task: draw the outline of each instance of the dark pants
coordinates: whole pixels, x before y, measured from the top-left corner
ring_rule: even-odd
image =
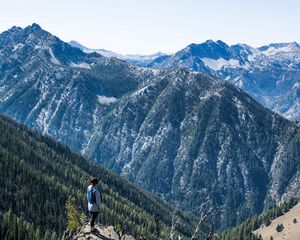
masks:
[[[92,216],[90,224],[91,227],[94,227],[94,224],[97,217],[99,213],[100,212],[90,212],[91,216]]]

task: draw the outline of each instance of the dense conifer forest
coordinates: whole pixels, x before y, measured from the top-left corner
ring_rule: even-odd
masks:
[[[80,211],[86,214],[86,189],[89,177],[94,176],[99,178],[104,202],[99,219],[102,224],[111,225],[121,225],[123,231],[134,236],[144,236],[148,239],[153,239],[157,224],[154,219],[159,219],[162,230],[162,235],[168,235],[172,221],[172,209],[154,196],[141,190],[115,174],[94,163],[83,158],[80,154],[74,153],[63,145],[46,136],[42,136],[5,117],[0,117],[0,210],[1,214],[0,221],[0,239],[59,239],[66,228],[66,215],[65,204],[68,196],[73,196]],[[180,220],[176,230],[183,236],[191,236],[194,218],[178,211],[177,216]]]
[[[80,154],[72,152],[65,146],[47,136],[42,136],[35,132],[29,130],[24,126],[0,115],[0,231],[0,239],[6,240],[37,239],[50,240],[59,239],[66,228],[67,220],[65,205],[68,197],[72,196],[76,201],[76,205],[79,211],[86,215],[86,198],[85,193],[88,181],[91,176],[99,177],[104,202],[99,219],[101,223],[107,225],[120,226],[124,232],[148,239],[155,239],[158,218],[163,239],[167,238],[171,230],[173,209],[151,194],[142,190],[101,166],[83,158]],[[222,240],[256,240],[261,238],[251,233],[262,225],[269,225],[271,220],[283,214],[298,203],[299,198],[292,198],[291,200],[260,215],[255,216],[236,227],[225,232],[220,236]],[[176,233],[189,239],[194,231],[195,216],[176,211],[178,221]]]

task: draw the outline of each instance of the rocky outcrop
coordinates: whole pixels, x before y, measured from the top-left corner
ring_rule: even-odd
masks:
[[[112,226],[108,226],[106,227],[99,224],[94,226],[96,227],[95,231],[91,232],[90,227],[88,223],[86,223],[86,224],[82,226],[82,228],[75,232],[65,232],[63,238],[61,239],[66,240],[136,240],[133,236],[125,234],[119,233],[117,233],[116,229]]]

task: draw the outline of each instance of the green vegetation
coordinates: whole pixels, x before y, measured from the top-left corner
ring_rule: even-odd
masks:
[[[82,220],[82,213],[86,214],[86,193],[87,182],[91,175],[100,178],[99,182],[104,201],[99,219],[102,224],[117,226],[120,233],[126,233],[146,239],[165,238],[171,231],[173,209],[151,194],[145,192],[113,173],[94,163],[83,158],[80,154],[74,153],[63,145],[46,136],[42,136],[7,118],[0,117],[0,221],[0,239],[8,240],[17,239],[34,239],[50,240],[60,238],[66,228],[73,229],[77,228]],[[291,200],[264,213],[254,217],[234,228],[225,232],[219,238],[223,240],[256,240],[260,238],[253,235],[252,231],[263,225],[269,225],[273,219],[283,214],[298,203],[299,198],[292,198]],[[195,218],[179,211],[175,214],[178,221],[176,228],[176,234],[190,238],[194,229]]]
[[[280,225],[279,223],[276,227],[276,231],[278,232],[282,232],[284,228],[283,224],[281,223]]]
[[[297,223],[297,219],[295,217],[293,220],[294,225],[295,224]]]
[[[79,211],[77,207],[76,206],[76,202],[75,197],[71,196],[69,196],[65,206],[67,215],[67,230],[73,231],[80,227],[84,223],[84,219],[85,217],[83,213]]]
[[[31,224],[17,217],[13,214],[11,210],[10,210],[3,215],[4,216],[0,216],[0,236],[1,240],[55,240],[58,238],[56,233],[51,231],[47,230],[43,234],[39,227],[36,228]]]
[[[170,231],[173,210],[153,195],[145,192],[97,164],[85,159],[79,154],[74,153],[63,145],[46,136],[42,136],[7,118],[0,116],[0,198],[1,226],[0,239],[43,239],[60,238],[67,225],[67,216],[65,206],[69,196],[73,196],[71,204],[76,205],[80,212],[86,213],[86,189],[88,180],[92,175],[100,179],[99,184],[102,191],[103,203],[99,219],[102,224],[113,225],[121,224],[123,232],[136,236],[144,236],[148,239],[155,239],[154,234],[157,228],[157,217],[161,228],[161,236],[167,235]],[[176,232],[183,236],[191,236],[194,218],[178,211],[177,216],[180,220],[176,228]],[[69,198],[67,209],[70,203]]]
[[[276,206],[270,210],[266,212],[259,215],[257,215],[251,218],[245,222],[232,229],[227,231],[222,234],[220,239],[225,240],[257,240],[262,239],[259,237],[254,235],[252,232],[257,229],[263,225],[267,226],[270,225],[271,221],[276,218],[282,215],[288,211],[293,207],[299,202],[299,198],[291,198],[290,200],[278,206]],[[279,228],[282,232],[283,226],[279,226],[278,230]]]

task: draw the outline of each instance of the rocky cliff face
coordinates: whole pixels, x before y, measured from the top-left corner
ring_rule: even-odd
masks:
[[[245,44],[240,44],[229,46],[225,42],[209,40],[201,44],[191,44],[163,61],[159,58],[148,65],[151,67],[161,69],[180,67],[185,67],[193,71],[202,71],[213,75],[219,78],[233,83],[245,91],[263,105],[276,112],[292,120],[300,120],[300,80],[299,76],[300,68],[300,46],[296,43],[286,43],[272,44],[258,48],[254,48]]]
[[[194,73],[184,69],[162,70],[154,70],[136,67],[114,58],[107,58],[95,53],[87,54],[61,41],[35,24],[24,29],[14,28],[0,35],[0,111],[40,131],[56,138],[88,157],[106,166],[166,200],[189,210],[197,209],[200,199],[204,196],[211,198],[223,209],[221,221],[223,226],[231,226],[253,214],[261,211],[268,203],[278,201],[288,196],[300,193],[299,167],[300,131],[299,126],[264,108],[241,90],[231,84],[201,73]]]

